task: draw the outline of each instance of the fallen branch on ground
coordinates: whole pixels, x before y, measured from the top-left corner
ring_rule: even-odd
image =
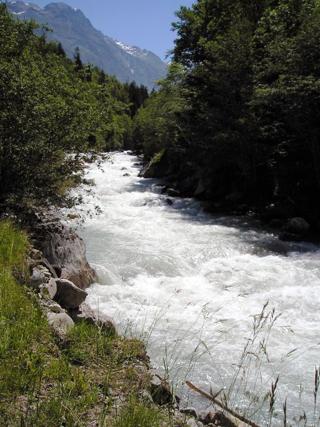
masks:
[[[217,399],[217,397],[216,397],[219,393],[214,396],[200,389],[187,380],[186,382],[187,386],[191,389],[207,399],[211,401],[234,417],[234,418],[247,424],[252,427],[259,427],[257,424],[243,416],[228,408],[224,403]]]

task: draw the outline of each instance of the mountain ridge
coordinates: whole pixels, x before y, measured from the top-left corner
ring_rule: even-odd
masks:
[[[52,31],[47,34],[48,39],[57,41],[61,43],[68,56],[73,58],[76,47],[80,49],[81,57],[84,63],[90,63],[97,66],[102,69],[107,73],[116,76],[121,82],[129,82],[134,81],[138,84],[147,86],[150,90],[154,88],[158,80],[166,76],[167,68],[167,64],[151,51],[134,46],[129,45],[104,34],[93,26],[91,22],[80,9],[73,8],[62,2],[56,2],[50,3],[42,8],[35,3],[27,2],[20,0],[11,0],[6,2],[9,11],[19,19],[24,20],[32,19],[41,25],[47,25]]]

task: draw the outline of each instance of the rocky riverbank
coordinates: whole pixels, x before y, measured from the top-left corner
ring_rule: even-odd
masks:
[[[171,197],[191,197],[199,199],[202,203],[205,210],[214,214],[223,214],[249,216],[253,219],[259,220],[267,228],[279,234],[279,238],[284,241],[300,241],[305,240],[317,242],[320,240],[320,220],[315,212],[314,212],[306,206],[296,205],[293,200],[286,200],[274,197],[268,204],[250,200],[242,193],[238,191],[226,193],[222,182],[220,186],[221,190],[221,194],[215,194],[211,192],[211,183],[209,174],[206,181],[203,176],[206,174],[201,170],[201,176],[190,166],[189,170],[187,165],[182,170],[179,161],[179,157],[177,153],[173,155],[166,150],[163,150],[150,161],[146,164],[142,165],[140,176],[147,178],[159,178],[164,182],[163,191]]]
[[[57,218],[47,214],[37,217],[33,224],[28,223],[28,230],[32,244],[29,248],[27,259],[27,278],[26,283],[29,294],[40,308],[55,338],[58,353],[62,354],[71,346],[72,337],[79,328],[91,328],[92,334],[98,333],[108,338],[110,344],[113,348],[109,360],[107,355],[99,364],[110,370],[110,365],[117,365],[114,372],[112,368],[111,380],[108,386],[108,410],[102,423],[98,413],[102,410],[104,395],[100,393],[100,399],[79,425],[92,426],[116,426],[120,412],[127,411],[134,398],[135,405],[144,405],[158,416],[159,422],[149,426],[200,427],[206,425],[211,426],[215,425],[230,426],[237,424],[236,420],[231,421],[224,413],[217,409],[199,414],[192,408],[179,407],[179,400],[173,393],[170,385],[153,371],[143,343],[136,340],[128,340],[118,336],[116,326],[111,318],[92,311],[86,303],[86,288],[98,278],[86,259],[85,246],[82,240],[73,229],[64,224]],[[77,357],[70,363],[81,367],[82,373],[94,379],[90,387],[99,387],[101,368],[94,361],[90,367],[81,358]],[[91,345],[89,337],[83,346]],[[128,412],[136,410],[132,407]],[[141,424],[146,427],[150,425]]]

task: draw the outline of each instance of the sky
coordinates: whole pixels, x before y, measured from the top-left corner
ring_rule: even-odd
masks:
[[[169,50],[173,48],[173,43],[175,36],[171,29],[171,24],[175,19],[175,11],[179,9],[182,5],[187,6],[191,6],[194,0],[61,0],[73,7],[81,9],[90,20],[95,27],[106,35],[131,45],[135,45],[141,48],[147,49],[152,51],[164,59]],[[51,2],[59,0],[33,0],[34,3],[43,6]]]

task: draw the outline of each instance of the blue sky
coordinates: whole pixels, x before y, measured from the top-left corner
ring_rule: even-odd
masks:
[[[173,46],[174,34],[171,30],[171,24],[175,19],[174,13],[182,5],[191,6],[194,0],[61,0],[73,7],[81,9],[97,29],[110,36],[126,43],[134,45],[151,50],[163,58],[166,54]],[[41,7],[55,0],[32,0]]]

